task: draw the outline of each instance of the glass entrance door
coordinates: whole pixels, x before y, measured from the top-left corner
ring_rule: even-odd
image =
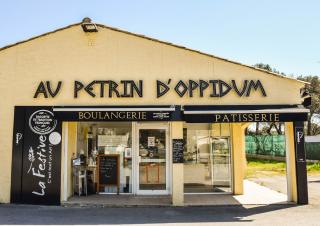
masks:
[[[138,164],[137,168],[138,176],[138,183],[137,194],[168,194],[168,135],[168,131],[167,126],[144,125],[140,125],[137,130],[138,140],[137,144],[138,154]]]

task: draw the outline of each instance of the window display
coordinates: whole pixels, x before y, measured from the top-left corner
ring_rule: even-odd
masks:
[[[184,142],[186,142],[184,153],[184,185],[185,193],[203,193],[226,192],[231,192],[231,176],[230,135],[229,125],[202,123],[197,123],[191,124],[185,123],[184,128]]]
[[[82,158],[82,168],[86,169],[87,179],[88,194],[93,193],[132,193],[132,187],[132,124],[125,122],[83,122],[78,123],[77,142],[77,156],[74,158]],[[119,163],[115,166],[112,165],[112,170],[110,164],[103,164],[104,170],[98,168],[103,166],[101,163],[102,159],[110,158],[113,156],[119,158]],[[119,183],[114,183],[114,178],[119,178]],[[120,175],[112,175],[115,173]],[[104,183],[98,183],[102,181]]]
[[[132,144],[132,122],[80,122],[77,127],[77,152],[73,159],[73,169],[76,181],[74,187],[75,194],[94,194],[98,193],[103,194],[132,193],[133,173],[133,162],[134,152]],[[184,189],[185,193],[209,193],[232,192],[231,187],[232,183],[230,133],[229,124],[191,123],[185,123],[181,142],[185,144],[182,158],[184,165]],[[136,137],[138,156],[136,177],[138,177],[136,186],[139,191],[165,191],[167,188],[167,137],[165,128],[142,127],[137,130]],[[78,175],[82,175],[84,179],[80,180]]]

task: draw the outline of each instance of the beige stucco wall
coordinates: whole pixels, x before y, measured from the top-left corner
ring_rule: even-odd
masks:
[[[100,27],[98,33],[85,34],[79,26],[74,26],[0,51],[0,90],[2,98],[0,105],[0,120],[1,124],[0,131],[0,157],[1,161],[0,168],[0,202],[9,202],[10,190],[13,113],[14,105],[104,105],[115,104],[119,105],[130,104],[246,104],[295,104],[300,103],[299,90],[305,84],[289,79],[283,78],[219,59],[128,34]],[[252,92],[250,97],[237,97],[233,91],[222,98],[198,97],[190,98],[186,96],[181,99],[174,91],[156,100],[156,78],[164,81],[173,78],[172,84],[181,79],[186,80],[190,79],[199,80],[221,79],[227,81],[234,79],[239,82],[245,79],[261,80],[268,97],[263,97],[260,92]],[[118,81],[122,79],[144,80],[144,98],[93,98],[83,93],[78,99],[73,99],[73,81],[77,80],[88,83],[94,80],[110,80]],[[52,81],[54,86],[58,80],[63,81],[62,89],[56,98],[33,98],[34,93],[40,81]]]
[[[183,206],[184,202],[184,164],[182,163],[176,163],[172,164],[172,204],[175,206]],[[171,125],[171,138],[174,139],[183,139],[183,122],[172,122]]]
[[[298,200],[297,190],[296,171],[296,165],[295,161],[296,161],[295,149],[294,136],[295,136],[293,122],[286,122],[285,124],[286,144],[286,161],[287,167],[286,165],[287,175],[287,186],[288,190],[287,191],[288,197],[288,201],[290,201],[297,202]]]
[[[244,131],[247,126],[247,124],[243,123],[233,123],[232,126],[232,153],[233,175],[233,193],[236,195],[240,195],[244,193],[243,180],[245,177],[246,166],[245,139],[245,133]]]
[[[73,154],[76,153],[77,149],[77,122],[63,122],[62,125],[62,133],[61,156],[61,189],[60,200],[63,201],[67,201],[68,198],[73,195],[73,181],[72,162]]]
[[[68,154],[67,167],[68,168],[67,173],[67,198],[68,198],[73,195],[73,180],[72,164],[72,160],[75,155],[77,152],[77,122],[69,122],[67,123],[68,127],[68,134],[67,138],[68,142],[67,149]],[[65,140],[65,138],[67,137],[63,136]],[[62,184],[65,186],[65,185],[63,182]]]

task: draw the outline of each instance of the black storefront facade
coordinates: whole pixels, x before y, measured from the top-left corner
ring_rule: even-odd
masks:
[[[304,146],[304,123],[307,119],[307,111],[300,107],[294,106],[269,106],[265,105],[257,106],[209,106],[193,105],[191,106],[170,105],[166,106],[53,106],[55,107],[41,106],[34,107],[28,106],[19,106],[15,107],[15,117],[13,138],[13,151],[11,197],[11,203],[51,205],[60,205],[61,169],[61,144],[62,122],[67,121],[144,121],[152,122],[157,121],[183,121],[191,123],[222,123],[226,120],[233,123],[246,122],[289,122],[294,121],[295,147],[296,159],[296,176],[298,196],[298,204],[308,204],[308,198],[305,151]],[[173,163],[183,163],[183,150],[179,149],[173,161]]]

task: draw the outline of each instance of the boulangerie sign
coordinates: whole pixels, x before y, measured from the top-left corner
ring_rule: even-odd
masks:
[[[50,108],[27,107],[25,114],[25,125],[23,151],[22,193],[21,203],[54,205],[60,203],[60,184],[61,140],[61,124],[55,118],[53,113]]]

